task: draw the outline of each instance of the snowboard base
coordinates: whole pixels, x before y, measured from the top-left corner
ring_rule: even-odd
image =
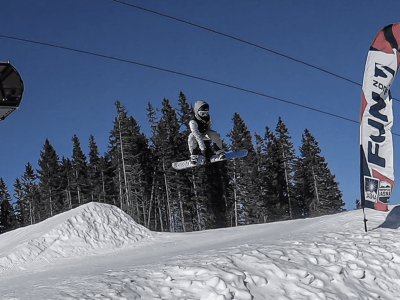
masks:
[[[226,153],[226,157],[224,159],[220,159],[215,155],[211,156],[210,160],[212,164],[213,163],[223,161],[231,159],[245,157],[247,154],[249,152],[245,149],[241,150]],[[204,157],[199,155],[197,162],[197,164],[193,164],[188,160],[177,162],[172,163],[172,167],[177,170],[180,170],[199,166],[205,164],[204,161]]]

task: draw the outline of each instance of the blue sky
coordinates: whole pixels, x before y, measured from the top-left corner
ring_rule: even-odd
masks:
[[[232,116],[236,111],[242,116],[252,134],[264,135],[266,125],[274,129],[280,116],[286,123],[297,153],[301,143],[301,135],[307,127],[318,141],[324,157],[339,183],[348,209],[353,209],[359,196],[359,126],[355,123],[243,91],[138,65],[0,37],[0,61],[10,61],[19,71],[24,81],[25,90],[20,109],[0,123],[0,176],[5,180],[12,195],[15,178],[22,176],[28,161],[36,168],[46,137],[60,156],[72,157],[72,137],[75,133],[80,139],[83,150],[88,153],[88,137],[93,134],[102,154],[107,150],[108,140],[116,113],[114,104],[118,99],[139,123],[143,132],[150,137],[150,129],[146,115],[147,102],[160,109],[163,98],[168,98],[176,108],[179,91],[184,92],[191,104],[200,99],[209,102],[215,128],[224,138],[232,127]],[[173,20],[109,0],[75,0],[61,1],[2,0],[0,12],[1,25],[0,34],[68,47],[154,66],[196,76],[279,98],[358,121],[360,112],[361,87],[357,85],[262,49]],[[361,84],[368,49],[377,31],[388,24],[400,21],[398,1],[292,0],[267,1],[247,0],[190,1],[178,0],[125,0],[128,2],[228,34],[316,66]],[[400,141],[399,136],[394,136],[395,158],[395,171],[400,168],[396,156]],[[394,102],[394,133],[400,133],[400,126],[396,122],[398,102]],[[400,192],[395,186],[390,203],[398,205]],[[400,84],[395,81],[392,91],[394,97],[400,99]]]

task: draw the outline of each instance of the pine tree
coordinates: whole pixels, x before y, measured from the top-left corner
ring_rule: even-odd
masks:
[[[297,159],[288,129],[280,117],[274,133],[266,126],[266,132],[263,140],[259,137],[259,143],[264,150],[261,156],[260,162],[261,166],[260,179],[262,185],[263,207],[267,214],[266,219],[271,221],[276,220],[290,218],[294,218],[293,203],[295,193],[293,175],[294,177],[294,164]]]
[[[307,128],[302,136],[302,144],[300,148],[300,156],[295,166],[296,173],[295,171],[296,192],[297,204],[301,216],[308,216],[309,214],[311,204],[317,197],[318,191],[315,189],[316,185],[316,167],[321,161],[319,154],[320,150],[316,141]]]
[[[20,227],[24,226],[24,224],[27,224],[28,217],[27,208],[24,202],[23,201],[23,196],[24,192],[23,191],[22,184],[19,178],[16,178],[13,187],[14,185],[14,197],[16,200],[15,213],[18,225]]]
[[[161,108],[162,115],[157,127],[156,145],[157,153],[154,153],[158,159],[158,164],[157,169],[162,175],[163,185],[160,182],[159,186],[163,186],[164,198],[164,205],[166,216],[166,220],[169,228],[172,232],[176,230],[176,223],[173,216],[179,216],[179,206],[175,201],[178,197],[179,192],[175,175],[176,171],[171,168],[172,163],[174,160],[183,158],[183,154],[181,150],[182,144],[182,138],[179,132],[180,127],[176,112],[172,107],[168,99],[164,98],[162,104],[162,110]]]
[[[111,161],[107,154],[103,157],[100,157],[100,163],[99,161],[101,180],[101,202],[103,202],[117,206],[116,200],[118,196],[118,192],[115,186],[114,180],[115,174],[115,170],[112,166],[112,162]]]
[[[268,211],[266,203],[267,187],[266,178],[268,169],[266,168],[267,148],[266,142],[265,138],[261,136],[256,133],[255,136],[256,145],[255,149],[256,159],[252,175],[252,180],[254,184],[254,188],[253,192],[258,210],[256,213],[257,222],[260,223],[266,222],[268,218]],[[266,131],[270,130],[267,126]]]
[[[61,187],[63,191],[64,199],[63,211],[69,210],[77,206],[76,202],[73,205],[72,193],[75,189],[72,184],[73,184],[75,176],[75,173],[73,167],[72,161],[68,158],[63,157],[60,164],[61,183]]]
[[[339,188],[339,183],[336,181],[335,176],[331,172],[326,163],[325,165],[324,163],[323,172],[325,174],[324,179],[325,179],[322,184],[323,188],[321,194],[319,209],[320,213],[325,214],[331,214],[335,213],[340,212],[344,209],[345,204],[343,200],[343,196],[342,192]]]
[[[231,178],[228,171],[228,163],[226,162],[215,163],[204,167],[205,175],[205,189],[203,190],[207,205],[207,218],[205,223],[208,228],[215,228],[226,227],[228,222],[229,208],[229,199],[232,199],[232,190],[230,186]],[[229,146],[225,145],[225,149]]]
[[[72,158],[72,171],[73,171],[71,183],[72,188],[73,206],[79,206],[90,201],[90,196],[86,194],[88,189],[89,190],[88,169],[86,158],[86,156],[82,151],[79,139],[75,134],[72,139],[73,143]]]
[[[294,148],[291,138],[289,134],[288,129],[281,118],[280,116],[278,122],[276,129],[276,145],[278,154],[276,163],[279,165],[277,181],[278,183],[277,189],[278,187],[279,202],[282,212],[285,212],[287,217],[293,218],[292,203],[295,192],[294,189],[294,183],[293,179],[294,173],[294,165],[297,159]]]
[[[314,136],[313,136],[307,128],[302,135],[302,144],[300,148],[300,158],[295,167],[296,171],[295,182],[296,180],[296,192],[298,205],[301,209],[302,215],[307,216],[316,216],[324,214],[328,214],[340,211],[344,203],[342,199],[342,192],[338,189],[338,184],[335,180],[335,176],[331,174],[324,157],[320,156],[321,150]]]
[[[148,159],[150,158],[150,151],[147,137],[139,130],[141,129],[139,123],[133,117],[129,117],[129,130],[131,134],[131,153],[132,155],[129,160],[130,167],[131,170],[129,178],[130,188],[132,194],[134,207],[138,222],[145,225],[146,215],[147,215],[146,210],[150,178],[152,173],[149,167]]]
[[[74,134],[72,159],[64,158],[60,161],[56,152],[47,139],[41,153],[37,176],[29,162],[21,179],[17,178],[14,185],[16,202],[15,215],[20,226],[36,223],[46,218],[89,201],[98,201],[116,205],[132,216],[138,222],[154,230],[184,231],[223,227],[233,223],[234,217],[238,218],[235,223],[248,224],[282,219],[333,213],[343,209],[342,193],[324,158],[319,155],[321,151],[314,137],[306,130],[300,147],[301,157],[297,158],[286,126],[280,117],[274,133],[267,126],[264,137],[255,134],[255,149],[252,142],[252,136],[241,116],[236,112],[232,118],[233,128],[228,134],[231,143],[222,146],[234,150],[245,149],[249,151],[247,157],[185,170],[178,172],[171,167],[171,162],[187,159],[189,155],[187,140],[190,130],[188,125],[193,113],[184,93],[180,91],[178,99],[179,110],[175,110],[168,99],[163,99],[160,119],[156,119],[156,111],[150,102],[147,111],[152,133],[150,140],[140,130],[140,125],[126,110],[118,100],[115,104],[117,112],[110,138],[108,151],[104,156],[100,156],[94,137],[90,135],[88,161],[82,150],[78,137]]]
[[[13,205],[12,204],[12,200],[7,188],[7,186],[3,179],[4,178],[0,178],[0,233],[4,233],[5,232],[16,228],[17,226],[17,221]]]
[[[180,125],[185,127],[183,131],[184,131],[184,135],[186,138],[190,130],[189,127],[189,123],[193,115],[193,111],[190,105],[187,100],[186,95],[182,92],[180,92],[178,100],[179,105],[179,109],[178,113],[179,117],[179,121]]]
[[[14,187],[18,195],[17,200],[17,215],[19,222],[22,226],[35,223],[35,207],[39,212],[40,197],[38,194],[38,186],[36,182],[37,176],[30,162],[28,162],[25,167],[25,171],[20,180],[16,180]]]
[[[149,174],[147,161],[149,156],[148,143],[146,136],[140,132],[140,126],[134,118],[129,116],[125,108],[118,101],[116,102],[117,116],[114,123],[114,127],[110,135],[110,141],[108,154],[111,160],[113,168],[115,172],[115,182],[116,186],[119,190],[119,207],[132,216],[139,223],[144,223],[145,209],[144,199],[147,195],[146,188]]]
[[[100,157],[98,147],[93,135],[90,135],[89,140],[89,157],[88,172],[90,197],[90,201],[96,201],[101,202],[102,186],[101,170],[100,161]]]
[[[277,157],[279,153],[275,135],[267,125],[266,132],[263,139],[259,143],[261,146],[260,171],[260,176],[263,213],[266,214],[262,216],[265,221],[273,221],[281,218],[281,214],[279,210],[279,199],[277,187],[278,183],[277,180],[281,164],[277,163],[278,159]]]
[[[58,160],[59,162],[59,157],[47,138],[40,154],[41,157],[38,162],[39,167],[38,171],[40,194],[41,195],[40,199],[35,199],[38,201],[37,205],[34,209],[38,219],[35,221],[38,222],[54,215],[62,211],[62,205],[60,176]]]
[[[239,216],[241,225],[254,223],[257,208],[256,206],[257,198],[255,193],[252,192],[256,189],[252,181],[255,170],[253,168],[256,164],[256,153],[253,146],[251,134],[241,116],[237,113],[235,113],[232,119],[233,127],[227,136],[230,137],[231,143],[230,147],[234,151],[242,149],[248,149],[248,154],[245,158],[238,160],[232,160],[228,162],[229,164],[230,176],[233,180],[234,197],[233,202],[235,209],[240,208],[235,215]]]
[[[158,221],[157,213],[159,213],[160,209],[158,200],[159,188],[158,188],[160,180],[159,179],[159,173],[157,169],[158,162],[157,153],[157,130],[158,124],[156,115],[156,111],[151,103],[152,102],[148,102],[147,115],[148,120],[150,124],[151,130],[151,134],[149,147],[150,151],[149,158],[149,165],[148,169],[151,174],[151,183],[149,203],[147,221],[147,227],[157,230],[158,226]],[[160,227],[162,226],[162,222],[160,222]],[[153,220],[151,217],[153,214]]]

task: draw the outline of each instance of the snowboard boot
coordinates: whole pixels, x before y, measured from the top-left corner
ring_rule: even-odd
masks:
[[[203,164],[208,165],[211,163],[210,158],[211,158],[211,154],[212,152],[208,149],[206,149],[201,151],[203,158],[204,156]]]
[[[200,152],[198,148],[196,148],[191,151],[190,159],[189,159],[191,164],[194,165],[196,165],[198,161],[198,159]]]
[[[215,154],[219,160],[222,160],[226,158],[226,154],[223,150],[219,150],[215,152]]]
[[[190,162],[192,165],[196,165],[198,160],[198,155],[191,155],[190,158]]]

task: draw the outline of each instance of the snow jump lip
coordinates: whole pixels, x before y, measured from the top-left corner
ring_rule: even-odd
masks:
[[[24,90],[24,86],[23,81],[19,73],[16,68],[12,66],[10,62],[0,62],[0,121],[4,120],[8,116],[15,110],[18,108],[22,99],[22,95]]]

